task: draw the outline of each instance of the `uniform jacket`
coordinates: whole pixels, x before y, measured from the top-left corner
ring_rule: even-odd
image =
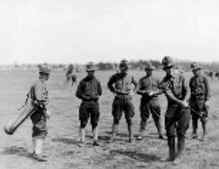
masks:
[[[89,101],[93,100],[97,101],[99,96],[103,95],[102,94],[102,88],[100,83],[95,77],[91,79],[88,77],[86,77],[82,80],[81,80],[79,84],[76,92],[76,96],[80,99],[82,99],[84,101]]]
[[[162,87],[164,91],[165,91],[169,90],[174,96],[176,98],[179,100],[184,100],[188,98],[188,87],[187,87],[185,79],[183,75],[181,74],[175,74],[173,75],[166,75],[163,79],[160,85],[161,89]],[[172,100],[167,94],[168,104],[175,104],[174,100]]]
[[[37,81],[32,85],[28,94],[28,97],[30,97],[32,101],[32,104],[39,104],[38,107],[39,105],[44,107],[47,105],[48,105],[49,100],[48,96],[48,92],[47,85],[46,83],[39,80]]]
[[[210,96],[210,90],[208,80],[206,77],[201,75],[202,76],[193,76],[190,80],[189,84],[191,92],[191,97],[193,97],[199,95],[204,95],[207,100],[208,100],[208,99]]]
[[[108,87],[109,88],[111,92],[116,93],[125,94],[129,95],[131,92],[133,88],[133,84],[136,88],[137,84],[137,82],[135,80],[133,76],[128,73],[127,74],[117,73],[113,75],[112,75],[110,79],[109,78]]]
[[[158,91],[159,89],[159,80],[156,79],[152,76],[145,76],[143,77],[139,80],[137,93],[140,94],[142,94],[138,91],[146,91],[146,94],[143,95],[143,98],[147,100],[157,100],[158,97],[157,96],[153,97],[150,97],[148,94],[149,92],[154,91]]]

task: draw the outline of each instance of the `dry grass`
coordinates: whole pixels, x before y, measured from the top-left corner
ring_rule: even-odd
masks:
[[[75,92],[75,87],[72,89],[64,83],[64,72],[54,72],[49,83],[50,95],[50,103],[49,108],[53,114],[49,122],[49,133],[45,148],[45,152],[48,156],[48,162],[44,163],[40,163],[35,161],[30,158],[31,148],[31,124],[29,120],[24,123],[13,136],[6,136],[2,129],[1,135],[0,148],[0,169],[92,169],[141,169],[145,168],[150,169],[214,169],[219,168],[219,115],[217,112],[219,109],[219,102],[217,102],[219,89],[217,81],[211,81],[212,92],[211,109],[209,117],[208,130],[208,138],[204,143],[197,140],[193,140],[187,139],[186,151],[181,164],[175,166],[171,163],[163,162],[167,155],[167,145],[166,141],[157,140],[156,130],[151,119],[145,137],[143,141],[137,141],[133,144],[128,143],[126,124],[124,118],[121,122],[120,127],[120,134],[114,143],[107,143],[110,135],[112,121],[111,110],[111,105],[113,97],[106,87],[106,83],[109,77],[114,72],[97,72],[97,76],[101,81],[104,89],[104,93],[100,100],[101,106],[101,116],[99,125],[100,129],[100,147],[93,147],[91,137],[90,126],[87,127],[87,144],[81,147],[78,141],[78,108],[80,101],[74,96]],[[1,119],[0,127],[3,128],[3,125],[11,118],[16,117],[16,110],[22,103],[25,98],[26,91],[37,76],[36,72],[0,72],[1,85],[0,83]],[[134,127],[136,134],[139,126],[139,96],[135,96],[133,100],[136,108],[136,114],[134,118]],[[163,106],[162,119],[165,111],[165,99],[161,96],[162,108]],[[144,73],[142,72],[133,72],[138,80]],[[77,76],[81,79],[85,74],[81,74]],[[162,73],[155,72],[160,77]],[[188,137],[191,133],[191,128],[188,132]],[[189,79],[189,73],[187,76]]]

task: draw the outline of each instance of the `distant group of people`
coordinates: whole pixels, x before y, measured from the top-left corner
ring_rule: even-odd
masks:
[[[181,159],[185,146],[185,138],[186,132],[189,127],[191,116],[193,129],[192,138],[198,138],[197,133],[198,121],[200,118],[203,129],[202,141],[204,140],[206,133],[206,126],[208,114],[208,107],[207,103],[210,97],[210,91],[208,81],[206,77],[201,74],[201,67],[197,64],[192,64],[191,67],[194,75],[189,82],[189,87],[183,74],[175,71],[174,67],[175,65],[171,57],[165,56],[162,60],[163,69],[166,75],[160,80],[153,75],[154,66],[149,62],[145,64],[145,69],[146,75],[137,82],[134,76],[130,74],[127,60],[122,60],[119,65],[119,72],[117,72],[110,77],[107,84],[108,88],[114,95],[114,99],[112,103],[112,114],[113,118],[112,127],[112,135],[110,141],[114,141],[118,132],[119,123],[123,113],[124,113],[127,124],[128,134],[128,142],[134,142],[133,122],[132,119],[135,114],[135,107],[132,101],[133,94],[136,93],[141,95],[140,106],[140,122],[139,133],[137,139],[139,140],[143,139],[145,129],[150,115],[152,116],[158,132],[158,138],[163,139],[165,138],[162,132],[161,121],[161,108],[158,97],[162,94],[166,95],[167,103],[167,109],[165,115],[165,125],[167,140],[169,151],[168,161],[178,161]],[[85,128],[90,118],[93,134],[93,145],[98,147],[98,125],[100,114],[99,103],[98,101],[102,94],[102,87],[100,82],[95,75],[96,68],[94,64],[91,63],[86,66],[87,76],[80,81],[76,91],[76,97],[82,100],[79,109],[80,131],[80,138],[82,143],[85,143]],[[33,157],[41,162],[46,160],[42,153],[42,145],[47,133],[46,123],[49,116],[46,106],[48,103],[48,91],[45,82],[49,79],[50,69],[42,67],[39,72],[39,81],[32,86],[30,92],[33,105],[37,107],[37,111],[31,117],[33,124],[33,142],[34,150]]]

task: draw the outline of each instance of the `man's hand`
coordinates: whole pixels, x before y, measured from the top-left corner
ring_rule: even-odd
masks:
[[[185,108],[189,107],[189,105],[187,101],[182,101],[181,104],[181,106]]]
[[[45,115],[46,113],[46,118],[49,119],[51,115],[51,112],[48,110],[46,110]]]
[[[205,103],[205,105],[209,107],[210,103],[208,99]]]

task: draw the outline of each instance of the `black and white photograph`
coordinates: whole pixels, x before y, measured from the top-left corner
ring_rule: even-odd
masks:
[[[219,1],[214,0],[66,0],[0,0],[0,133],[0,169],[219,169]]]

